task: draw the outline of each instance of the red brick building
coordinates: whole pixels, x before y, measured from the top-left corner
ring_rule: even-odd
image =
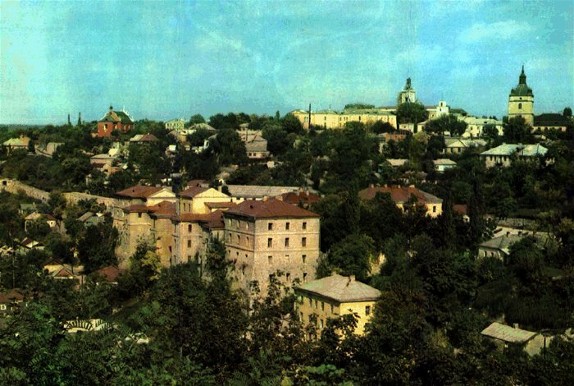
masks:
[[[98,121],[97,128],[97,137],[109,137],[114,130],[118,130],[122,133],[126,133],[134,128],[134,123],[131,117],[124,111],[114,111],[112,106],[110,106],[109,110],[102,119]]]

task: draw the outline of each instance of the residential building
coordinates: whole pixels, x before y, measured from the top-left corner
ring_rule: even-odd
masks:
[[[176,202],[176,196],[170,187],[136,185],[115,193],[116,195],[122,199],[126,200],[126,204],[145,204],[149,206],[152,206],[162,201]]]
[[[473,139],[451,138],[445,138],[445,148],[443,151],[444,154],[449,155],[453,155],[462,154],[464,151],[472,149],[478,149],[486,146],[486,141],[479,139]]]
[[[539,354],[542,350],[544,348],[548,346],[553,338],[552,336],[546,337],[539,333],[521,329],[516,325],[513,327],[496,322],[494,322],[484,329],[481,334],[494,340],[499,349],[507,348],[510,345],[516,345],[521,347],[527,354],[531,356]]]
[[[550,113],[544,113],[546,114],[541,114],[534,117],[533,132],[538,133],[543,133],[549,131],[555,131],[566,132],[569,126],[573,126],[573,122],[568,118],[560,114]]]
[[[130,143],[139,143],[137,144],[145,143],[149,143],[158,142],[158,138],[155,135],[148,133],[144,134],[138,134],[131,138],[129,139]]]
[[[182,118],[178,119],[173,119],[165,122],[165,129],[169,131],[175,130],[178,131],[183,131],[185,127],[185,120]]]
[[[468,138],[468,137],[473,138],[482,137],[483,133],[484,127],[489,125],[494,126],[497,131],[498,136],[502,136],[504,133],[503,126],[503,122],[494,118],[479,117],[469,116],[465,116],[458,118],[467,124],[467,128],[461,137]]]
[[[513,234],[508,234],[506,235],[502,235],[491,239],[484,242],[479,245],[478,256],[480,258],[493,257],[505,261],[510,252],[510,247],[515,243],[521,240],[524,236]]]
[[[531,88],[526,84],[526,76],[524,70],[524,66],[522,66],[522,70],[519,78],[519,82],[517,86],[511,90],[509,97],[508,108],[508,118],[510,119],[518,117],[524,118],[525,122],[530,125],[533,125],[534,121],[534,96]]]
[[[542,157],[547,153],[548,149],[539,144],[531,144],[527,145],[517,144],[504,144],[480,153],[480,156],[484,161],[487,168],[496,166],[503,167],[509,167],[514,160],[534,161]]]
[[[191,185],[179,193],[179,198],[178,202],[179,208],[179,213],[208,214],[217,210],[224,210],[232,206],[236,205],[231,197],[213,188]]]
[[[437,217],[443,212],[442,204],[443,200],[431,194],[425,192],[413,186],[385,186],[371,186],[358,192],[359,198],[366,201],[374,199],[377,193],[388,194],[398,208],[404,211],[411,205],[422,206],[426,209],[426,214],[431,217]]]
[[[7,148],[8,152],[9,153],[15,150],[28,150],[28,149],[30,142],[30,138],[26,136],[21,135],[20,137],[16,138],[11,138],[3,142],[3,146]]]
[[[56,151],[58,147],[59,147],[65,143],[57,142],[47,142],[49,143],[38,144],[35,146],[35,150],[36,154],[41,155],[43,155],[51,158]]]
[[[118,130],[122,133],[126,133],[130,131],[134,128],[134,122],[127,112],[123,111],[114,111],[112,106],[110,106],[109,111],[98,121],[97,126],[97,137],[109,137],[114,130]]]
[[[246,200],[223,213],[225,224],[225,240],[227,257],[235,266],[235,277],[238,287],[250,294],[253,285],[258,287],[262,294],[266,294],[269,282],[272,276],[276,275],[285,285],[290,285],[296,280],[303,282],[314,278],[319,255],[320,215],[276,199],[263,200],[265,201]]]
[[[228,185],[224,184],[223,186],[233,198],[234,202],[240,202],[244,200],[261,200],[282,195],[282,194],[292,192],[297,192],[301,189],[296,186],[277,186],[255,185]]]
[[[357,315],[357,324],[354,332],[360,335],[364,333],[366,324],[372,318],[377,301],[381,295],[380,291],[356,280],[354,276],[347,277],[335,274],[334,275],[320,279],[307,282],[295,287],[295,293],[297,297],[295,305],[295,310],[304,326],[314,325],[319,335],[326,326],[328,320],[351,314]]]
[[[318,194],[310,192],[307,190],[300,190],[297,192],[292,192],[284,193],[276,198],[279,199],[287,203],[301,207],[307,209],[312,205],[320,201],[321,197]]]
[[[443,173],[447,170],[455,168],[458,164],[454,161],[449,159],[444,158],[442,159],[433,160],[434,168],[435,166],[435,171],[439,173]]]
[[[16,288],[14,288],[0,293],[0,318],[5,317],[11,315],[20,308],[23,303],[25,302],[26,298],[25,294],[23,290]]]
[[[263,160],[268,158],[271,153],[267,149],[267,140],[262,138],[258,138],[245,143],[246,150],[247,156],[250,160]]]

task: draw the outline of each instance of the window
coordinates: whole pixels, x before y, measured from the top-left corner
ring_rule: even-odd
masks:
[[[365,315],[368,315],[366,316],[370,315],[371,311],[371,306],[366,306],[365,309]]]
[[[305,271],[303,274],[303,282],[306,282],[307,277],[307,273]]]
[[[285,238],[285,247],[289,247],[289,238]]]
[[[324,311],[324,302],[321,302],[321,310]]]
[[[290,273],[286,273],[286,281],[289,282],[290,282]]]
[[[522,109],[522,103],[519,103],[518,105],[518,109]]]
[[[268,223],[268,230],[273,230],[273,223]]]
[[[308,238],[304,237],[302,239],[302,247],[306,247],[307,245],[307,239]]]
[[[302,225],[302,229],[305,230],[307,229],[307,222],[303,222]]]
[[[191,240],[188,240],[187,243],[187,247],[190,248],[191,248]]]
[[[324,328],[324,323],[323,319],[320,319],[320,327],[321,329]]]
[[[289,230],[290,228],[290,223],[288,222],[286,222],[285,227],[286,230]]]
[[[268,264],[271,265],[272,263],[272,257],[270,254],[268,257]]]
[[[306,255],[304,255],[306,254],[302,255],[302,261],[304,265],[306,262]]]
[[[138,218],[141,218],[142,217],[142,213],[138,213]]]
[[[273,243],[272,242],[272,238],[268,238],[267,243],[268,248],[271,248]]]
[[[436,213],[436,205],[433,205],[432,209],[433,213]]]
[[[240,235],[237,235],[237,243],[240,244]]]
[[[192,231],[192,226],[190,223],[188,226],[188,233],[191,233]]]
[[[334,312],[334,307],[332,303],[330,306],[331,314],[335,313]]]

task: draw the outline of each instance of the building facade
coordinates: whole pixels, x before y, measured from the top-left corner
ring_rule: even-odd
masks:
[[[319,336],[326,326],[329,319],[334,319],[344,315],[352,314],[357,316],[357,324],[354,332],[360,335],[364,334],[365,326],[373,315],[376,303],[381,295],[381,291],[355,280],[354,276],[347,277],[336,274],[331,276],[301,284],[295,288],[296,298],[295,309],[300,320],[304,326],[314,325]]]
[[[375,198],[377,193],[388,194],[400,210],[406,211],[410,205],[420,206],[424,207],[428,216],[433,217],[439,216],[443,212],[442,204],[443,200],[433,195],[423,191],[413,186],[373,186],[359,191],[359,198],[363,200],[371,200]]]
[[[274,276],[289,287],[294,281],[305,282],[314,278],[319,255],[320,229],[319,215],[309,211],[276,199],[260,201],[247,200],[224,212],[226,256],[235,266],[234,274],[238,287],[250,294],[254,286],[266,295],[270,280]]]
[[[97,126],[97,137],[109,137],[115,129],[122,133],[126,133],[130,131],[134,128],[134,123],[133,119],[129,116],[127,112],[123,111],[114,111],[112,106],[110,106],[109,111],[98,121]]]

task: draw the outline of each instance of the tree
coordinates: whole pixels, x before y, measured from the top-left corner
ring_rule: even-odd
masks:
[[[205,119],[204,118],[201,114],[195,114],[190,117],[189,124],[190,125],[205,123],[206,123]]]
[[[564,108],[563,112],[563,116],[569,118],[573,117],[572,116],[572,109],[569,107],[565,107],[567,108]]]
[[[388,122],[376,121],[370,126],[370,130],[374,133],[377,134],[388,133],[396,131],[396,128],[394,127],[389,123]]]
[[[328,265],[323,267],[323,272],[318,272],[318,276],[329,276],[334,269],[344,276],[355,275],[358,281],[367,281],[371,270],[371,265],[374,259],[375,251],[374,241],[368,236],[360,234],[352,234],[333,245],[327,259]]]
[[[85,270],[88,274],[100,268],[111,265],[117,265],[117,259],[115,255],[115,248],[117,244],[119,235],[117,229],[113,227],[111,217],[106,217],[105,221],[96,225],[92,225],[86,228],[84,235],[78,244],[78,253],[80,261],[84,264]]]
[[[398,123],[412,123],[416,124],[420,122],[425,121],[428,117],[428,113],[425,108],[421,103],[417,102],[407,102],[399,105],[396,112],[397,118]]]
[[[351,104],[347,104],[344,106],[344,110],[349,110],[354,109],[352,110],[363,109],[373,109],[376,107],[375,106],[371,104],[359,103],[349,103]]]
[[[430,133],[441,134],[445,132],[449,132],[453,136],[460,136],[465,132],[467,127],[467,123],[463,121],[458,120],[457,116],[449,114],[450,115],[443,115],[438,118],[428,121],[425,126],[425,131]]]
[[[510,118],[504,126],[504,140],[510,143],[530,143],[533,141],[533,137],[531,131],[532,130],[531,126],[527,124],[524,118],[520,116],[514,118]]]

